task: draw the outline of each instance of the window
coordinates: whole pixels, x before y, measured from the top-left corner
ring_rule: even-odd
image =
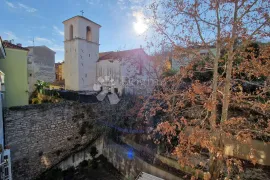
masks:
[[[91,41],[92,40],[91,29],[88,25],[86,28],[86,39],[87,41]]]
[[[70,25],[69,34],[69,40],[72,40],[73,38],[73,25]]]

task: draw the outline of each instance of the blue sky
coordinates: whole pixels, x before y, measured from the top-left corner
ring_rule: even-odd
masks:
[[[35,41],[35,45],[45,45],[57,52],[55,58],[57,63],[64,60],[64,53],[63,35],[64,27],[62,23],[65,20],[74,16],[79,15],[82,9],[84,12],[84,16],[102,26],[100,30],[100,52],[113,50],[115,51],[119,50],[137,48],[141,45],[145,45],[144,35],[138,35],[135,31],[133,26],[142,7],[143,0],[23,0],[19,1],[13,0],[0,0],[0,35],[3,39],[14,40],[14,43],[22,43],[23,46],[33,46],[33,37]]]

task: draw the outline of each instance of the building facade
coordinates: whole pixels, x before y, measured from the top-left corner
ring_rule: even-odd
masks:
[[[97,78],[101,77],[103,78],[107,76],[113,80],[114,87],[120,94],[124,93],[133,94],[148,94],[152,91],[155,79],[151,75],[152,71],[153,73],[151,59],[145,52],[142,48],[135,49],[122,51],[112,52],[114,51],[108,52],[100,53],[98,62],[97,63]]]
[[[63,22],[64,26],[64,34],[65,64],[64,66],[65,70],[65,88],[69,90],[82,91],[88,90],[92,90],[94,85],[96,81],[96,63],[99,57],[99,30],[101,26],[94,22],[82,16],[75,16]]]
[[[105,76],[110,76],[109,79],[115,81],[112,83],[114,88],[110,88],[110,90],[115,89],[121,94],[124,88],[128,92],[129,85],[134,83],[127,83],[126,78],[132,79],[138,81],[142,80],[145,81],[150,77],[147,71],[150,71],[150,59],[142,48],[115,52],[111,51],[109,52],[99,53],[99,33],[100,25],[82,16],[76,16],[63,22],[65,27],[64,44],[65,42],[65,60],[63,64],[63,74],[65,82],[65,89],[77,91],[90,91],[94,90],[94,86],[98,81],[99,77],[105,78]]]
[[[55,66],[54,68],[55,62],[55,52],[49,48],[45,46],[36,46],[32,47],[26,47],[29,49],[28,58],[28,75],[29,91],[30,95],[35,89],[35,84],[37,80],[41,80],[46,82],[51,83],[55,81]]]
[[[62,81],[64,79],[63,76],[63,63],[55,63],[55,77],[56,81]]]
[[[11,165],[10,149],[9,148],[5,146],[4,133],[3,113],[2,108],[3,110],[3,101],[4,93],[3,95],[4,89],[3,87],[4,83],[4,73],[1,71],[0,71],[1,79],[1,90],[0,97],[0,179],[3,180],[12,180]],[[1,37],[0,38],[0,61],[5,61],[6,59],[6,54],[5,49],[3,45]],[[0,67],[0,70],[2,69],[1,65]]]
[[[4,59],[0,59],[0,65],[1,69],[5,74],[5,83],[4,102],[4,106],[9,107],[14,106],[18,106],[27,105],[28,103],[29,97],[27,69],[27,59],[28,49],[24,48],[19,45],[15,45],[9,42],[3,42],[3,45],[5,49],[6,54],[6,58]]]

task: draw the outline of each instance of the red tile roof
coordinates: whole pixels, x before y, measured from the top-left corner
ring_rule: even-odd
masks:
[[[30,51],[28,49],[17,45],[11,43],[6,41],[4,41],[3,44],[4,47],[7,48],[17,49],[21,50]]]
[[[117,60],[130,57],[135,56],[141,55],[148,56],[142,48],[136,48],[138,49],[127,50],[114,52],[114,51],[105,52],[99,53],[99,60],[97,61],[106,60]]]

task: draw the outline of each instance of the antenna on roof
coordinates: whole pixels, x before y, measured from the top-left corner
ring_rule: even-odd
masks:
[[[84,11],[83,10],[80,11],[82,14],[83,17]]]
[[[34,41],[34,36],[32,42],[33,42],[33,46],[35,46]]]

